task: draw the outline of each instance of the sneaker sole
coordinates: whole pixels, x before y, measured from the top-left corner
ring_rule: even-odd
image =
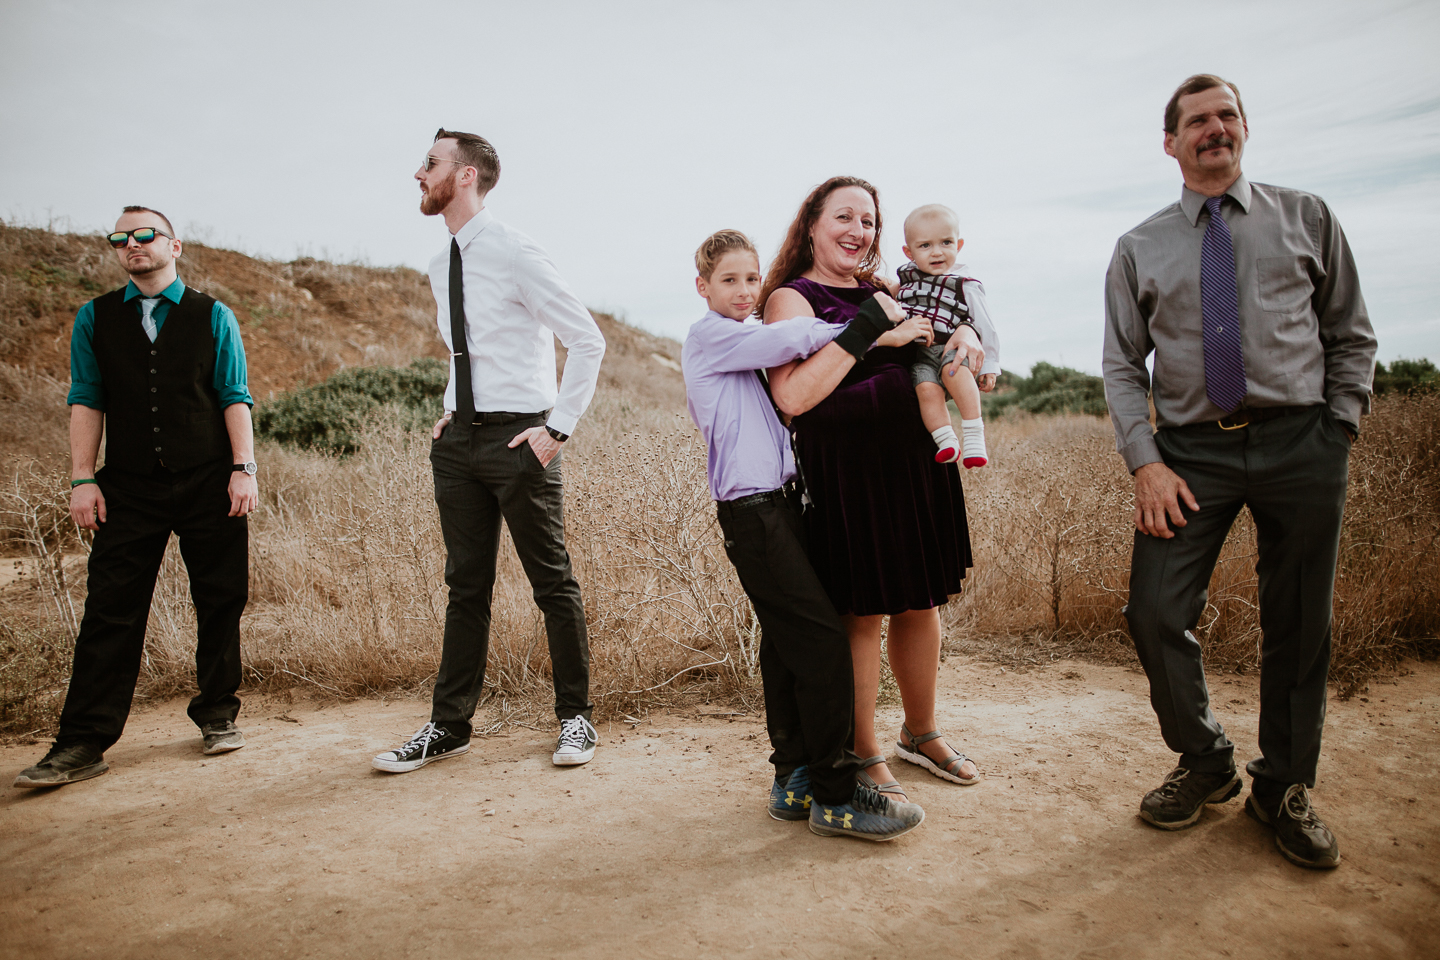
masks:
[[[441,753],[428,755],[422,759],[410,761],[399,761],[385,760],[380,755],[372,759],[372,767],[385,772],[396,773],[410,772],[432,762],[439,760],[457,756],[467,753],[470,745],[467,744]]]
[[[1185,820],[1168,822],[1155,819],[1150,813],[1142,808],[1139,815],[1142,820],[1159,829],[1173,831],[1187,828],[1194,825],[1199,819],[1206,805],[1227,802],[1239,794],[1242,787],[1242,781],[1237,772],[1235,779],[1228,784],[1219,788],[1197,806],[1193,814]]]
[[[1342,858],[1337,854],[1334,860],[1318,861],[1304,859],[1284,846],[1277,831],[1274,836],[1276,847],[1286,859],[1297,865],[1311,869],[1333,869],[1338,866]],[[1259,823],[1273,830],[1273,825],[1253,803],[1252,798],[1247,797],[1244,807],[1247,814]]]
[[[883,835],[868,834],[842,828],[831,827],[817,824],[812,818],[809,822],[809,829],[813,834],[823,837],[846,837],[876,842],[887,842],[898,838],[910,832],[920,825],[924,819],[923,810],[920,818],[912,824],[894,832]]]
[[[778,810],[773,807],[767,807],[767,811],[772,819],[783,822],[797,822],[803,820],[808,820],[810,815],[807,809],[805,812],[786,810]]]
[[[939,778],[964,786],[978,784],[982,778],[978,776],[971,779],[963,779],[949,773],[937,765],[928,757],[921,752],[908,750],[897,742],[897,756],[906,761],[924,768]]]
[[[207,745],[202,748],[203,755],[215,755],[233,751],[242,748],[246,745],[243,739],[238,742],[224,742],[213,745]]]
[[[45,780],[33,780],[21,774],[15,781],[13,785],[18,788],[35,788],[56,787],[96,777],[108,771],[108,762],[101,762],[73,770],[62,776]]]
[[[552,755],[552,763],[557,766],[569,766],[582,765],[589,762],[595,756],[595,747],[592,746],[589,750],[579,754],[563,755],[557,753]]]

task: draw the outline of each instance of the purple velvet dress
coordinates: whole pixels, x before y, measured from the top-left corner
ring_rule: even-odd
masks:
[[[934,463],[935,445],[922,421],[909,370],[914,347],[897,348],[873,347],[826,399],[794,420],[796,451],[814,507],[806,511],[807,548],[814,567],[838,611],[858,615],[892,614],[935,607],[960,591],[972,558],[958,466]],[[860,305],[880,288],[864,283],[855,288],[836,288],[799,278],[783,285],[803,295],[819,318],[840,325],[854,319]]]

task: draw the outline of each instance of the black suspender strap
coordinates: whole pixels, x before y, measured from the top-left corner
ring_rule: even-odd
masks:
[[[791,441],[792,458],[796,468],[796,477],[793,482],[796,490],[800,496],[802,510],[813,503],[808,493],[800,460],[794,449],[794,433],[786,423],[784,416],[775,401],[765,372],[758,369],[754,371],[778,419]]]

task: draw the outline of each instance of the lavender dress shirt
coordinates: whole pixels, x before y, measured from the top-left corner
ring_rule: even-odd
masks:
[[[800,317],[765,325],[741,323],[709,310],[690,330],[681,353],[689,414],[704,436],[708,449],[708,475],[712,496],[718,502],[779,489],[796,474],[788,433],[754,371],[777,366],[815,353],[846,328],[816,318]]]

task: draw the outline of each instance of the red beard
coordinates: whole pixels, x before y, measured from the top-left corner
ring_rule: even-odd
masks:
[[[452,176],[423,192],[420,207],[421,213],[428,216],[440,214],[455,196],[457,188],[455,175]]]

